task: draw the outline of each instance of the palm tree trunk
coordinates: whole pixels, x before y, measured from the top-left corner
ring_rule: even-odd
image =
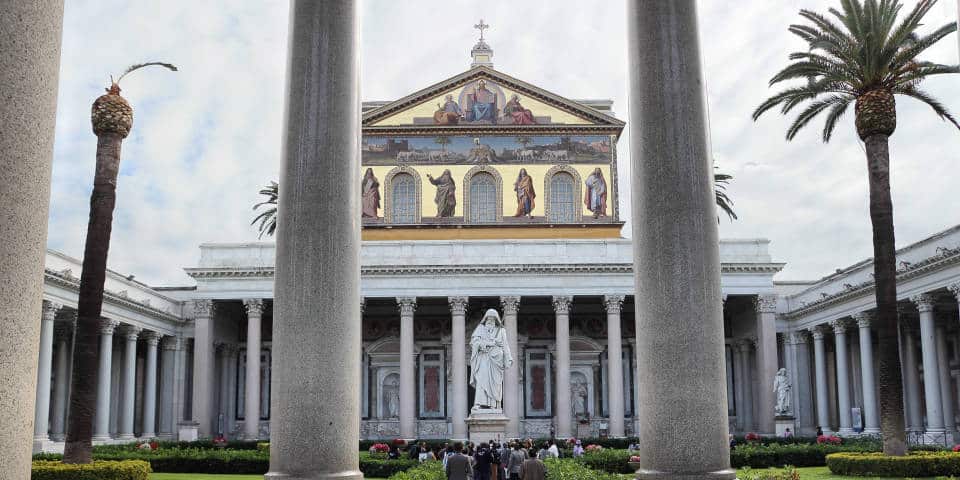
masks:
[[[116,185],[123,137],[117,133],[105,133],[98,136],[94,185],[90,203],[90,212],[79,291],[77,324],[74,351],[66,441],[63,462],[68,463],[90,463],[92,459],[92,424],[97,401],[98,361],[98,344],[107,260],[112,227],[112,219],[116,196]]]
[[[868,177],[870,201],[870,213],[873,230],[875,294],[877,307],[876,323],[878,336],[880,412],[884,455],[906,455],[906,445],[902,379],[898,338],[898,317],[897,308],[895,243],[889,173],[889,158],[888,135],[874,134],[865,139],[868,168]]]

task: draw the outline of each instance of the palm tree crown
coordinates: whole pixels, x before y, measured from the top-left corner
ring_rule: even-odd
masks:
[[[258,194],[266,196],[266,200],[258,203],[253,206],[254,211],[258,209],[262,206],[268,207],[260,212],[253,220],[251,225],[259,223],[258,229],[260,239],[265,235],[273,236],[276,229],[278,189],[278,183],[272,180],[269,185],[260,190]]]
[[[924,79],[933,75],[959,72],[958,67],[917,60],[919,54],[957,29],[956,23],[949,23],[924,36],[916,34],[923,18],[935,4],[937,0],[921,0],[899,24],[895,22],[902,6],[898,0],[841,0],[841,12],[833,8],[828,10],[840,23],[814,11],[801,10],[800,15],[813,25],[793,24],[788,30],[809,43],[809,51],[790,53],[791,63],[770,80],[770,85],[796,79],[805,80],[807,84],[786,89],[764,101],[753,113],[754,120],[775,106],[780,106],[784,115],[799,105],[806,104],[806,108],[798,115],[787,131],[788,141],[821,112],[828,111],[822,134],[823,141],[828,143],[838,121],[846,112],[851,102],[855,102],[857,132],[862,140],[876,133],[891,135],[896,127],[895,94],[909,96],[927,104],[942,118],[960,128],[959,124],[941,103],[918,86]]]

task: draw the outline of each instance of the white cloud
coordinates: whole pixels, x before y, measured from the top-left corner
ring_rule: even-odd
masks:
[[[182,267],[196,264],[202,241],[255,241],[256,232],[249,224],[260,185],[277,177],[280,152],[288,11],[286,1],[206,2],[187,1],[141,2],[70,0],[66,8],[49,238],[50,247],[78,256],[82,253],[96,142],[89,125],[89,105],[108,83],[108,75],[145,59],[177,63],[180,73],[149,68],[123,80],[124,95],[135,108],[135,128],[124,144],[110,262],[111,267],[154,284],[187,284]],[[788,121],[771,114],[754,124],[748,114],[771,92],[766,80],[786,62],[786,53],[802,47],[786,30],[800,7],[821,10],[837,2],[821,0],[745,2],[701,1],[701,25],[715,152],[723,170],[736,175],[731,190],[741,221],[720,223],[722,237],[770,237],[775,258],[789,263],[781,278],[813,278],[871,255],[864,157],[848,116],[829,145],[821,144],[816,126],[789,143],[782,139]],[[628,121],[624,1],[548,0],[505,2],[368,0],[362,3],[362,97],[366,100],[392,100],[467,69],[476,31],[471,27],[481,18],[493,26],[487,33],[497,69],[570,98],[613,98],[617,116]],[[893,194],[898,240],[901,245],[957,223],[955,189],[960,133],[911,100],[899,100],[899,127],[891,142]],[[930,81],[927,88],[960,114],[960,94],[956,77]],[[929,52],[928,59],[956,63],[956,39],[953,35]],[[620,142],[621,179],[629,178],[628,131]],[[955,11],[939,7],[932,25],[950,21]]]

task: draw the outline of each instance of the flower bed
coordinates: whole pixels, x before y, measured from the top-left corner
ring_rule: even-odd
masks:
[[[41,461],[33,461],[32,467],[31,480],[149,480],[151,468],[147,462],[141,461],[95,461],[89,464],[64,464],[59,461]]]
[[[826,461],[827,466],[833,474],[842,475],[886,477],[915,477],[956,476],[960,475],[960,453],[946,451],[932,452],[914,452],[901,457],[885,456],[881,453],[854,453],[850,452],[836,453],[827,456]]]

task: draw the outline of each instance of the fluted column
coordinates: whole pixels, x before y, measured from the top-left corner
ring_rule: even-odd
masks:
[[[125,347],[123,360],[122,383],[122,393],[120,407],[120,419],[117,436],[118,440],[134,440],[134,427],[136,372],[136,353],[137,339],[142,329],[132,326],[126,326],[122,332]]]
[[[923,366],[924,397],[925,401],[927,421],[926,433],[940,434],[945,431],[943,422],[942,399],[940,391],[940,379],[936,347],[934,315],[934,300],[932,296],[925,294],[915,296],[911,299],[917,306],[920,318],[920,329],[921,351]]]
[[[157,387],[157,367],[158,353],[157,349],[161,338],[160,334],[154,331],[145,331],[143,335],[146,347],[144,367],[142,422],[141,437],[147,439],[156,437],[156,409]]]
[[[609,413],[609,436],[616,438],[625,437],[624,390],[623,381],[622,358],[621,309],[624,298],[622,295],[609,295],[604,297],[604,305],[607,312],[607,343],[608,347],[607,370],[608,401]]]
[[[416,305],[416,298],[397,298],[400,311],[400,386],[399,390],[400,402],[400,437],[407,440],[413,440],[417,438],[416,423],[415,345],[413,324]]]
[[[521,414],[519,390],[520,386],[520,377],[519,373],[520,355],[517,336],[518,312],[520,301],[520,296],[505,296],[500,298],[503,311],[503,319],[508,343],[514,362],[505,369],[504,376],[503,404],[504,414],[508,419],[506,438],[520,438],[520,418]]]
[[[745,431],[750,432],[754,430],[753,407],[752,374],[751,350],[753,350],[754,340],[750,339],[743,339],[738,342],[737,346],[740,357],[741,370],[742,398],[742,411],[743,419],[742,424]]]
[[[113,345],[113,334],[119,322],[115,320],[103,318],[101,319],[100,332],[99,363],[97,381],[97,395],[93,441],[104,441],[110,439],[109,427],[110,421],[110,406],[111,376]]]
[[[36,386],[34,421],[34,451],[41,451],[44,441],[48,440],[49,413],[51,390],[52,362],[54,334],[54,324],[56,313],[62,306],[53,302],[43,301],[43,307],[41,317],[40,340],[38,370],[38,379]]]
[[[72,332],[76,325],[75,312],[73,312],[71,321],[56,322],[54,335],[55,347],[55,360],[51,426],[51,439],[55,441],[64,441],[65,437],[66,417],[66,412],[69,390],[69,380],[72,350],[71,345]]]
[[[465,318],[468,301],[468,297],[449,297],[448,300],[450,308],[452,325],[451,330],[452,380],[452,406],[451,415],[453,434],[453,439],[462,441],[467,439],[466,413],[468,409],[466,351],[466,339]]]
[[[846,333],[847,324],[845,320],[839,319],[832,322],[831,323],[835,336],[835,350],[838,406],[839,428],[840,435],[849,435],[853,433],[851,416],[850,387],[849,377],[850,371],[848,349]]]
[[[569,326],[569,314],[572,298],[568,296],[554,296],[553,303],[555,313],[556,329],[556,357],[555,361],[556,371],[556,404],[557,410],[556,414],[557,422],[556,434],[557,438],[573,438],[572,424],[570,377],[570,349]]]
[[[829,406],[826,355],[825,342],[824,344],[825,334],[822,328],[814,328],[810,330],[814,343],[815,376],[816,390],[816,399],[817,421],[818,425],[825,434],[830,432],[829,417]]]
[[[916,345],[915,338],[916,330],[914,326],[907,324],[901,313],[900,323],[902,334],[903,382],[905,386],[905,390],[907,417],[907,430],[914,432],[920,432],[924,430],[921,405],[920,382],[918,371]]]
[[[218,433],[228,436],[229,431],[228,422],[229,401],[230,397],[229,391],[230,379],[230,363],[233,347],[230,343],[218,342],[216,345],[216,350],[218,361],[220,368],[219,387],[218,388],[220,392],[218,409],[219,413],[218,417],[222,419],[220,422],[220,429],[218,429]]]
[[[261,387],[260,381],[261,375],[261,321],[263,309],[263,302],[259,299],[246,299],[244,303],[248,318],[247,329],[245,387],[245,404],[243,437],[248,440],[258,440],[260,435]]]
[[[193,353],[192,415],[194,420],[198,425],[198,435],[202,438],[211,438],[213,431],[213,400],[212,393],[216,385],[214,376],[215,355],[213,341],[213,319],[216,305],[214,301],[209,299],[200,299],[193,302],[195,318]]]
[[[2,367],[0,387],[0,476],[7,478],[29,478],[31,474],[31,448],[34,426],[38,349],[40,335],[41,299],[44,283],[44,264],[50,193],[51,160],[53,151],[64,0],[4,1],[0,12],[0,88],[2,127],[0,131],[0,168],[5,179],[0,191],[0,323],[0,363]]]
[[[160,386],[159,431],[159,437],[166,440],[173,440],[176,435],[176,426],[177,422],[175,417],[174,398],[176,367],[176,356],[181,347],[180,338],[173,336],[164,336],[161,341],[160,376],[161,381]]]
[[[860,358],[864,409],[864,434],[880,434],[880,424],[877,407],[876,388],[872,343],[871,324],[875,315],[871,312],[861,312],[853,316],[858,325],[859,335]]]
[[[759,432],[763,434],[772,435],[776,434],[775,419],[776,398],[772,386],[778,369],[777,338],[775,316],[777,300],[776,295],[761,295],[754,298],[754,304],[756,315],[756,327],[757,337],[756,364],[761,386],[757,395],[759,403],[757,425]]]
[[[939,375],[944,427],[948,433],[952,433],[956,431],[955,412],[953,397],[953,390],[951,387],[951,380],[946,333],[946,327],[942,324],[936,326],[936,343]]]

